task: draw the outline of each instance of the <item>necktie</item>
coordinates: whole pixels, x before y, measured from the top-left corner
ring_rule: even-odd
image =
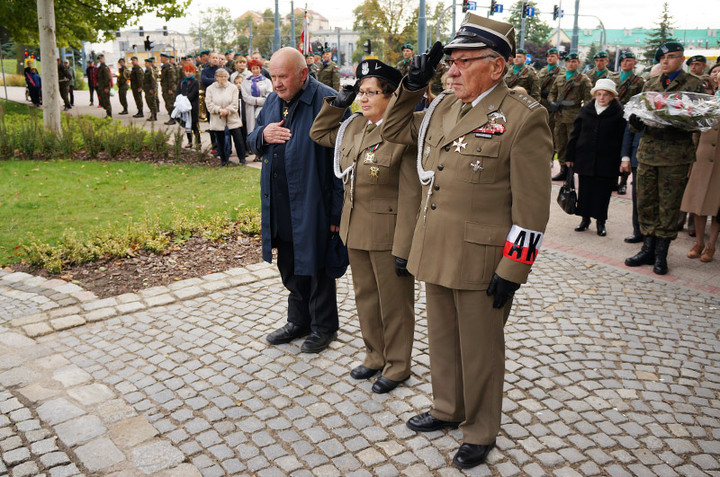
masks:
[[[377,126],[375,123],[369,123],[366,127],[365,134],[366,136],[370,134]]]
[[[463,103],[458,116],[458,121],[464,117],[470,110],[472,108],[472,104],[470,103]]]

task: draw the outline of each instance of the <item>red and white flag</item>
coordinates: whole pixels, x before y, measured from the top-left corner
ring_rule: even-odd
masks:
[[[305,10],[303,24],[303,29],[301,33],[299,42],[297,47],[300,52],[304,54],[311,52],[310,45],[309,24],[307,14],[307,10]]]

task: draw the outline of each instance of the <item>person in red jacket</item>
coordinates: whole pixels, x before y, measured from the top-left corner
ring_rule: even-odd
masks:
[[[90,94],[90,105],[94,105],[94,93],[98,93],[98,101],[100,101],[100,97],[97,89],[98,85],[98,69],[95,65],[93,60],[89,60],[88,65],[86,69],[86,77],[87,77]]]

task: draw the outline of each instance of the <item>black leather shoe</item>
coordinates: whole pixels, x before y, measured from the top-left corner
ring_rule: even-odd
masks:
[[[606,231],[605,222],[603,221],[599,221],[599,219],[596,223],[597,231],[597,235],[600,236],[606,236],[607,232]]]
[[[165,122],[164,124],[167,125],[171,125],[176,124],[176,123],[175,119],[172,119],[171,117],[171,119]]]
[[[590,224],[590,219],[585,217],[583,217],[580,223],[574,230],[577,232],[581,232],[587,230]]]
[[[125,115],[129,114],[127,110],[124,110],[118,113],[120,115]]]
[[[371,389],[375,393],[379,394],[383,394],[391,391],[396,388],[399,384],[406,380],[399,381],[395,381],[382,376],[376,380]]]
[[[301,351],[305,353],[318,353],[326,349],[333,340],[337,337],[337,333],[335,332],[328,334],[323,334],[312,332],[308,337],[303,343],[301,347]]]
[[[351,370],[350,374],[352,378],[359,380],[368,379],[372,377],[380,371],[379,369],[373,369],[363,366],[365,365],[360,365]]]
[[[292,323],[288,322],[286,325],[270,333],[267,337],[267,341],[271,344],[275,345],[288,343],[297,338],[307,335],[310,331]]]
[[[136,118],[142,118],[144,117],[144,113],[141,111],[139,111],[139,112],[131,117]]]
[[[429,432],[439,430],[443,428],[457,428],[461,422],[445,421],[433,417],[429,412],[424,412],[409,419],[406,424],[408,428],[418,432]]]
[[[624,242],[629,243],[638,243],[642,242],[644,238],[641,234],[636,235],[632,235],[624,238]]]
[[[463,443],[460,447],[453,459],[453,464],[458,467],[464,469],[471,468],[484,463],[491,449],[495,446],[495,442],[488,445],[483,445]]]

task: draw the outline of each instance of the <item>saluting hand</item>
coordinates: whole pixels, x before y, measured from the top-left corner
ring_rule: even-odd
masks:
[[[429,52],[414,56],[409,64],[407,76],[405,82],[406,87],[412,91],[416,91],[425,88],[429,83],[435,73],[437,66],[442,58],[443,54],[443,45],[437,40]]]
[[[270,123],[263,129],[263,138],[266,143],[275,144],[282,144],[286,142],[291,138],[292,134],[288,128],[282,127],[284,120],[274,123]]]

